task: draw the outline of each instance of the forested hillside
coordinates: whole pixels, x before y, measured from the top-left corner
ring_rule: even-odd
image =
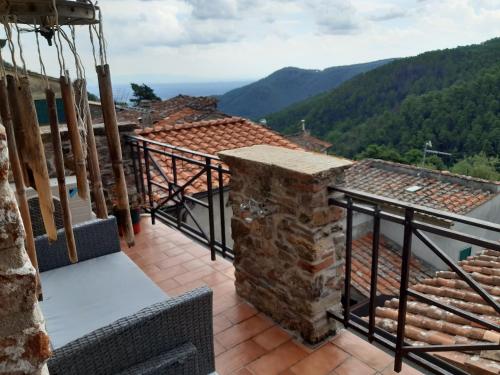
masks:
[[[219,102],[218,106],[223,112],[253,119],[259,119],[269,113],[278,111],[292,104],[334,88],[356,75],[370,70],[392,61],[392,58],[373,62],[344,66],[333,67],[322,70],[310,70],[291,67],[283,68],[256,82],[231,91],[219,97]]]
[[[417,56],[397,60],[366,73],[357,76],[332,91],[314,97],[267,117],[268,123],[272,128],[286,133],[296,131],[301,119],[305,119],[312,132],[334,144],[334,152],[351,158],[363,151],[370,145],[383,145],[402,154],[413,149],[421,149],[427,140],[431,140],[434,148],[452,153],[456,159],[481,153],[490,156],[500,155],[500,39],[496,38],[481,44],[425,53]]]

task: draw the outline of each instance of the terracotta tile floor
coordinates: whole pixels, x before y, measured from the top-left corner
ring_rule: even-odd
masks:
[[[393,359],[388,354],[348,331],[343,331],[333,339],[314,349],[306,347],[290,333],[282,329],[264,315],[238,297],[234,287],[234,270],[231,263],[219,257],[215,262],[211,262],[208,250],[174,229],[160,223],[153,226],[148,218],[142,218],[142,232],[136,236],[136,246],[130,249],[123,243],[121,248],[150,278],[170,296],[175,296],[202,285],[208,285],[214,292],[214,340],[217,372],[221,375],[231,374],[244,375],[270,375],[274,374],[303,375],[392,374]],[[405,364],[401,375],[416,375],[421,373]]]

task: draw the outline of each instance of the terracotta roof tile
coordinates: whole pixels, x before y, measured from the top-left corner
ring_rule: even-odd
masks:
[[[493,331],[454,314],[422,302],[409,300],[407,310],[407,321],[405,327],[405,336],[408,342],[414,345],[448,345],[459,344],[492,343],[500,344],[500,333]],[[426,278],[415,284],[412,288],[438,301],[478,315],[483,319],[496,324],[500,324],[500,315],[490,306],[454,272],[449,271],[437,271],[434,278]],[[496,301],[500,300],[500,281],[498,265],[500,261],[500,252],[485,249],[481,254],[469,257],[467,260],[460,262],[460,266],[472,276]],[[500,349],[496,351],[481,351],[480,353],[455,351],[430,353],[457,366],[475,375],[500,374]],[[385,302],[384,306],[376,308],[376,322],[377,326],[391,333],[396,333],[399,299],[394,298]]]
[[[153,140],[175,146],[180,147],[207,154],[214,155],[221,151],[231,149],[250,146],[258,144],[267,144],[285,147],[293,149],[302,149],[297,145],[284,138],[270,129],[239,117],[229,117],[229,118],[210,120],[211,121],[186,122],[172,125],[168,119],[160,121],[152,128],[147,128],[137,131],[138,135]],[[194,166],[185,162],[178,163],[177,172],[180,185],[188,181],[200,171],[200,167]],[[193,184],[186,189],[186,193],[193,194],[206,191],[206,177],[196,179]],[[172,178],[172,167],[170,158],[155,157],[167,177]],[[214,188],[218,187],[218,176],[214,173],[212,184]],[[165,183],[161,176],[155,176],[154,180],[159,183]],[[229,177],[225,173],[223,181],[226,185],[229,181]],[[186,152],[185,157],[193,158],[192,154]],[[223,164],[224,169],[228,167]]]
[[[325,141],[320,139],[313,136],[307,131],[301,131],[301,132],[294,134],[286,136],[286,138],[304,148],[305,150],[315,152],[319,152],[323,153],[333,146],[331,143]]]
[[[389,243],[391,242],[381,235],[379,246],[378,288],[377,295],[398,295],[400,284],[399,282],[400,276],[398,271],[401,266],[401,252]],[[371,233],[352,242],[352,271],[353,286],[362,294],[369,298],[371,281],[372,235]],[[428,265],[419,260],[418,258],[412,257],[411,263],[410,280],[412,283],[420,281],[429,277],[433,274],[434,270]]]
[[[464,176],[452,174],[448,172],[442,172],[374,159],[367,159],[358,162],[346,171],[346,186],[353,189],[360,190],[370,193],[459,214],[465,214],[496,196],[500,190],[500,183]],[[406,190],[411,187],[419,187],[413,192]]]

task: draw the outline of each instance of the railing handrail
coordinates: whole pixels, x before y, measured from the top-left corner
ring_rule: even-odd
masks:
[[[429,352],[457,350],[492,350],[499,345],[490,343],[454,345],[425,345],[421,347],[410,345],[405,338],[406,316],[408,297],[412,298],[460,316],[493,331],[500,332],[500,325],[490,321],[477,313],[462,310],[457,307],[446,304],[411,288],[409,284],[410,261],[412,250],[412,239],[415,235],[425,246],[451,269],[470,288],[482,298],[484,302],[498,313],[500,312],[500,304],[495,297],[453,260],[432,240],[423,233],[426,232],[436,234],[443,237],[473,244],[500,251],[500,243],[446,228],[426,223],[421,217],[432,216],[489,230],[495,233],[500,232],[500,225],[419,205],[343,187],[330,187],[329,192],[340,192],[343,196],[333,196],[328,199],[329,205],[335,205],[347,209],[346,228],[346,254],[343,313],[341,317],[334,312],[329,312],[329,316],[366,335],[370,342],[374,340],[387,346],[386,338],[381,340],[380,333],[386,331],[377,327],[375,321],[379,254],[380,220],[382,219],[402,225],[404,230],[401,261],[398,311],[396,331],[396,335],[392,335],[395,345],[390,347],[395,351],[394,370],[398,373],[401,369],[403,356],[407,356],[435,372],[441,373],[444,368],[453,368],[448,373],[464,374],[464,372],[433,357],[416,357],[416,353],[423,355]],[[352,323],[356,316],[351,310],[350,300],[352,249],[353,211],[368,215],[374,218],[373,227],[370,294],[367,329],[362,320]],[[399,210],[397,214],[393,213],[395,207]],[[420,214],[418,219],[415,214]]]
[[[189,149],[177,146],[172,145],[167,143],[156,141],[141,136],[131,135],[125,135],[126,138],[131,139],[137,141],[153,144],[158,146],[163,147],[169,148],[173,150],[191,154],[194,155],[199,156],[210,159],[220,161],[222,162],[218,156]]]
[[[362,200],[368,202],[380,203],[399,207],[405,209],[411,209],[418,213],[438,217],[447,220],[454,221],[480,228],[489,230],[500,233],[500,224],[494,223],[479,219],[468,217],[464,215],[449,212],[399,200],[392,198],[365,192],[360,190],[336,186],[328,188],[332,191],[343,193],[353,198]]]

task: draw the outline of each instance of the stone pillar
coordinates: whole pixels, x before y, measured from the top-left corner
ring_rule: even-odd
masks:
[[[35,284],[36,280],[36,274],[24,248],[24,230],[16,201],[8,183],[8,154],[5,130],[0,124],[0,374],[48,374],[46,363],[51,353],[49,345],[49,339],[45,330],[43,317],[39,309]]]
[[[331,308],[340,309],[342,282],[344,241],[343,226],[344,211],[337,207],[329,207],[327,187],[341,183],[344,178],[344,170],[351,165],[351,161],[324,155],[264,145],[260,145],[221,152],[220,156],[229,166],[232,173],[230,198],[233,210],[232,225],[232,235],[234,240],[236,288],[238,294],[285,327],[298,331],[307,342],[316,343],[332,333],[335,327],[333,320],[327,318],[326,311]]]

